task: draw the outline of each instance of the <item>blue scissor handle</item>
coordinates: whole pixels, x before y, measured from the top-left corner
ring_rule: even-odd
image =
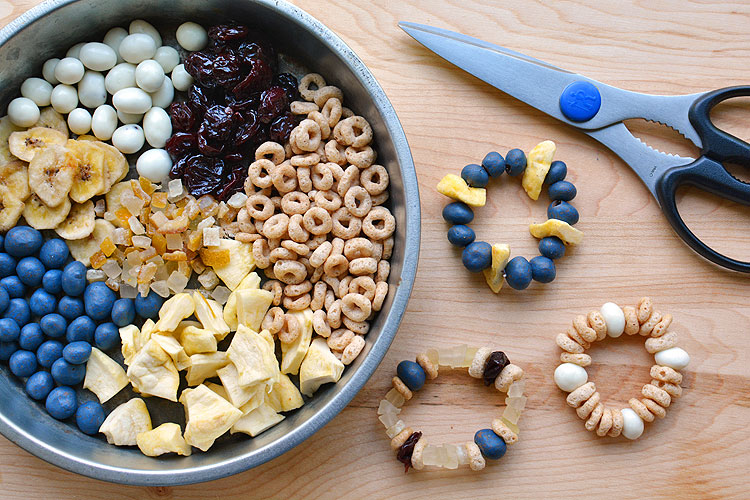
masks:
[[[750,263],[733,259],[717,252],[705,244],[691,232],[684,222],[678,211],[675,198],[677,189],[682,185],[690,185],[724,198],[743,205],[750,205],[750,184],[741,181],[732,176],[721,163],[728,162],[750,167],[750,145],[743,141],[717,128],[710,119],[710,110],[719,103],[727,99],[743,96],[750,96],[750,86],[739,86],[721,89],[705,94],[695,101],[689,111],[689,119],[701,138],[703,146],[700,158],[690,164],[671,168],[665,172],[656,184],[656,194],[664,214],[678,235],[696,252],[717,265],[736,271],[750,273]]]

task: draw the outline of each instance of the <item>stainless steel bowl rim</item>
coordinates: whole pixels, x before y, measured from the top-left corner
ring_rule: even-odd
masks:
[[[38,439],[0,414],[0,433],[27,451],[50,463],[73,472],[101,480],[125,484],[142,485],[180,485],[213,480],[233,475],[264,463],[292,449],[325,425],[345,407],[366,383],[384,357],[397,331],[411,292],[417,268],[420,239],[420,211],[418,185],[413,162],[405,135],[391,103],[371,73],[346,43],[320,22],[299,8],[280,0],[245,0],[262,5],[303,26],[340,57],[368,91],[376,107],[382,115],[396,150],[402,176],[405,200],[406,228],[399,228],[405,238],[403,270],[394,294],[390,313],[382,331],[362,364],[343,389],[312,417],[278,440],[248,454],[208,466],[164,471],[146,471],[118,468],[67,455],[49,444]],[[0,48],[16,34],[39,19],[77,0],[49,0],[29,10],[0,30]]]

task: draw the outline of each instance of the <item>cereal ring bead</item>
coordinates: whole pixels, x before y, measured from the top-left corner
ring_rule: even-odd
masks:
[[[504,171],[506,166],[505,159],[499,153],[495,152],[491,152],[486,155],[482,161],[482,166],[492,178],[501,176]]]
[[[465,446],[467,454],[469,459],[469,463],[471,470],[476,471],[484,469],[486,464],[484,458],[478,445],[474,442],[467,442]]]
[[[570,363],[563,363],[555,369],[554,376],[555,382],[560,389],[566,392],[571,392],[585,384],[588,379],[588,375],[586,371],[583,367]]]
[[[628,439],[634,440],[642,435],[644,428],[644,421],[630,408],[625,408],[620,411],[622,418],[622,435]]]
[[[462,263],[470,272],[479,272],[489,267],[490,267],[492,259],[492,248],[490,244],[482,241],[476,241],[469,244],[462,253]]]
[[[426,378],[425,370],[417,363],[409,360],[404,360],[399,363],[397,367],[397,375],[411,391],[416,391],[421,389],[424,385]]]
[[[517,176],[523,173],[526,167],[527,161],[525,153],[519,149],[512,149],[507,154],[505,160],[505,171],[511,176]]]

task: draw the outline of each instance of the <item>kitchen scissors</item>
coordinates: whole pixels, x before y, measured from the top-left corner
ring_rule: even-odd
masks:
[[[687,227],[678,211],[675,196],[679,186],[690,185],[743,205],[750,205],[750,185],[733,177],[722,164],[727,162],[750,168],[750,145],[716,127],[710,119],[710,109],[726,99],[750,95],[750,86],[730,87],[703,93],[677,96],[662,96],[637,93],[617,88],[565,70],[528,56],[469,36],[434,27],[401,21],[398,25],[419,43],[453,64],[506,93],[589,135],[617,154],[641,179],[657,201],[663,213],[679,237],[697,253],[717,265],[736,271],[750,273],[750,263],[731,258],[717,252],[704,243]],[[697,160],[668,154],[653,149],[633,136],[622,121],[630,118],[640,118],[664,124],[676,130],[702,150]]]

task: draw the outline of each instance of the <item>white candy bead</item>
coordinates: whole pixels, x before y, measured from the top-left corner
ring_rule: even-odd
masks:
[[[60,82],[54,75],[55,69],[60,60],[57,58],[53,58],[48,60],[43,64],[42,71],[43,76],[46,81],[53,85],[54,85]]]
[[[112,102],[114,107],[118,110],[126,113],[137,114],[144,113],[152,107],[152,101],[150,95],[141,89],[139,88],[132,87],[120,90],[113,95]]]
[[[91,127],[93,133],[99,140],[107,140],[111,139],[113,133],[117,127],[118,119],[116,110],[112,107],[108,105],[101,105],[93,112]]]
[[[180,62],[180,56],[176,49],[169,46],[163,46],[158,48],[153,58],[155,60],[161,65],[164,72],[169,74]]]
[[[86,68],[96,71],[105,71],[114,67],[117,62],[117,54],[109,45],[98,42],[91,42],[84,45],[81,49],[79,57],[80,60]]]
[[[31,99],[36,105],[41,107],[48,106],[50,102],[51,93],[53,88],[51,84],[45,80],[40,78],[28,78],[22,83],[20,91],[22,96]]]
[[[116,27],[109,30],[104,36],[103,43],[107,45],[112,48],[115,52],[117,56],[117,62],[119,63],[123,61],[122,57],[119,54],[119,47],[123,39],[128,36],[129,33],[124,28]]]
[[[194,81],[192,77],[185,69],[183,64],[178,64],[173,70],[171,76],[172,81],[175,89],[180,91],[184,91],[188,90]]]
[[[621,336],[624,331],[625,325],[625,318],[623,310],[616,304],[611,302],[607,302],[601,307],[600,312],[607,326],[607,334],[611,337],[615,338]]]
[[[80,53],[81,49],[85,44],[87,42],[80,42],[70,47],[66,53],[66,57],[77,58],[75,59],[79,58]]]
[[[60,113],[67,114],[78,106],[78,94],[74,86],[62,84],[58,84],[53,89],[51,95],[51,104],[54,109]]]
[[[67,118],[68,127],[72,133],[79,135],[87,134],[91,130],[92,118],[91,114],[85,108],[76,108],[70,112]]]
[[[146,140],[153,148],[163,148],[172,134],[172,127],[170,117],[164,109],[159,107],[153,107],[143,116],[143,127]]]
[[[680,370],[688,366],[690,359],[689,354],[684,350],[678,347],[673,347],[656,353],[654,357],[657,364],[675,369],[676,370]]]
[[[163,68],[157,61],[150,59],[138,64],[135,71],[136,84],[143,90],[147,92],[156,92],[161,88],[165,75]]]
[[[123,153],[128,154],[134,153],[140,150],[143,146],[145,140],[143,130],[138,124],[129,124],[120,127],[115,130],[112,137],[112,144]]]
[[[141,33],[137,33],[126,36],[121,42],[119,48],[119,53],[125,61],[133,64],[137,64],[145,60],[150,59],[154,56],[157,47],[153,39],[148,35]]]
[[[136,164],[136,168],[139,175],[148,179],[156,183],[162,182],[169,174],[172,164],[171,158],[165,149],[151,149],[144,152],[138,159]]]
[[[124,124],[133,124],[140,123],[144,115],[140,113],[127,113],[117,110],[116,113],[118,120]]]
[[[66,57],[58,62],[55,68],[55,76],[60,83],[71,85],[79,82],[84,75],[85,69],[80,60],[72,57]]]
[[[9,104],[7,110],[10,121],[15,125],[21,127],[31,127],[39,120],[40,114],[39,107],[31,99],[24,97],[20,97],[12,100]]]
[[[186,50],[191,51],[196,51],[201,50],[208,44],[208,36],[206,30],[199,24],[192,22],[186,22],[179,26],[176,31],[176,37],[180,46]]]
[[[642,435],[644,428],[644,421],[630,408],[623,408],[621,412],[623,419],[623,424],[622,435],[628,439],[634,440]]]
[[[150,93],[152,100],[152,105],[156,107],[165,108],[169,107],[174,98],[174,88],[171,79],[165,76],[161,87],[155,92]]]
[[[105,86],[105,78],[101,73],[94,71],[86,71],[78,86],[78,96],[80,103],[89,108],[94,109],[106,102],[107,98],[107,92]]]
[[[160,34],[158,30],[152,25],[146,21],[141,19],[138,19],[131,22],[129,26],[129,34],[141,33],[145,34],[151,37],[154,41],[156,46],[158,47],[162,45],[162,39]]]
[[[129,63],[120,63],[111,69],[107,74],[105,78],[105,87],[108,92],[113,95],[120,90],[127,88],[136,86],[135,72],[136,66]]]
[[[555,382],[560,389],[566,392],[571,392],[586,383],[588,379],[588,375],[586,371],[583,367],[570,363],[562,363],[555,369],[554,376]]]

